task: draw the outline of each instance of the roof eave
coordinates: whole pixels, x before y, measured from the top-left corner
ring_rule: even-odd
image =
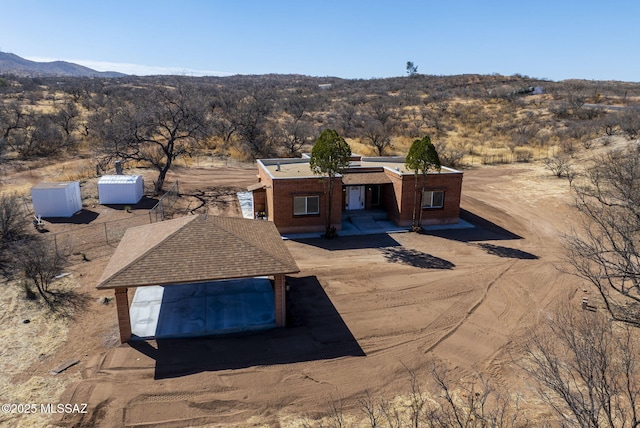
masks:
[[[251,278],[263,276],[285,275],[299,273],[300,271],[298,268],[294,269],[284,271],[259,273],[255,275],[231,276],[220,277],[218,278],[201,279],[193,281],[177,281],[161,283],[154,282],[150,283],[137,283],[126,285],[109,285],[110,281],[106,281],[96,286],[97,289],[102,290],[125,288],[143,287],[150,286],[165,286],[189,284],[194,284],[235,279]]]

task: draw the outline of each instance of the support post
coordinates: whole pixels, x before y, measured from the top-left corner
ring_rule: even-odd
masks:
[[[117,288],[115,291],[115,296],[117,311],[119,330],[121,344],[129,341],[131,337],[131,327],[128,294],[128,288]]]
[[[275,319],[277,327],[285,327],[286,323],[286,301],[285,278],[285,274],[276,274],[274,280],[275,313]]]

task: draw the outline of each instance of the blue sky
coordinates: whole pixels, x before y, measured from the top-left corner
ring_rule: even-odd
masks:
[[[516,73],[555,80],[575,78],[640,82],[640,57],[638,53],[640,38],[640,0],[579,1],[417,0],[370,1],[350,0],[247,0],[125,0],[0,0],[0,50],[38,61],[63,60],[75,62],[103,71],[111,70],[134,74],[159,74],[214,75],[278,73],[365,79],[406,75],[406,61],[415,62],[419,73],[441,75],[469,73],[512,75]]]

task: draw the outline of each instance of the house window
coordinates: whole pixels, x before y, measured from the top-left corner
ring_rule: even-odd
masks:
[[[294,207],[294,215],[306,215],[319,214],[319,196],[303,196],[299,197],[293,197]]]
[[[422,208],[442,208],[444,201],[444,191],[424,191],[422,201]]]

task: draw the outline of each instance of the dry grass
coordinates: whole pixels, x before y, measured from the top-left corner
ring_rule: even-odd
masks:
[[[69,319],[54,316],[38,302],[29,301],[25,299],[23,290],[16,281],[4,284],[3,292],[0,296],[0,307],[4,308],[0,313],[0,324],[4,327],[0,332],[0,374],[0,395],[3,403],[32,403],[39,404],[57,403],[65,385],[80,378],[79,374],[70,376],[63,373],[57,376],[49,375],[48,371],[60,363],[50,358],[67,339],[69,328]],[[0,425],[16,427],[37,427],[48,426],[51,416],[39,413],[31,415],[7,414],[0,413]],[[57,285],[62,288],[75,288],[73,279],[66,277]],[[21,382],[16,382],[16,378],[24,377],[28,370],[38,373]],[[29,319],[29,323],[23,322]]]

